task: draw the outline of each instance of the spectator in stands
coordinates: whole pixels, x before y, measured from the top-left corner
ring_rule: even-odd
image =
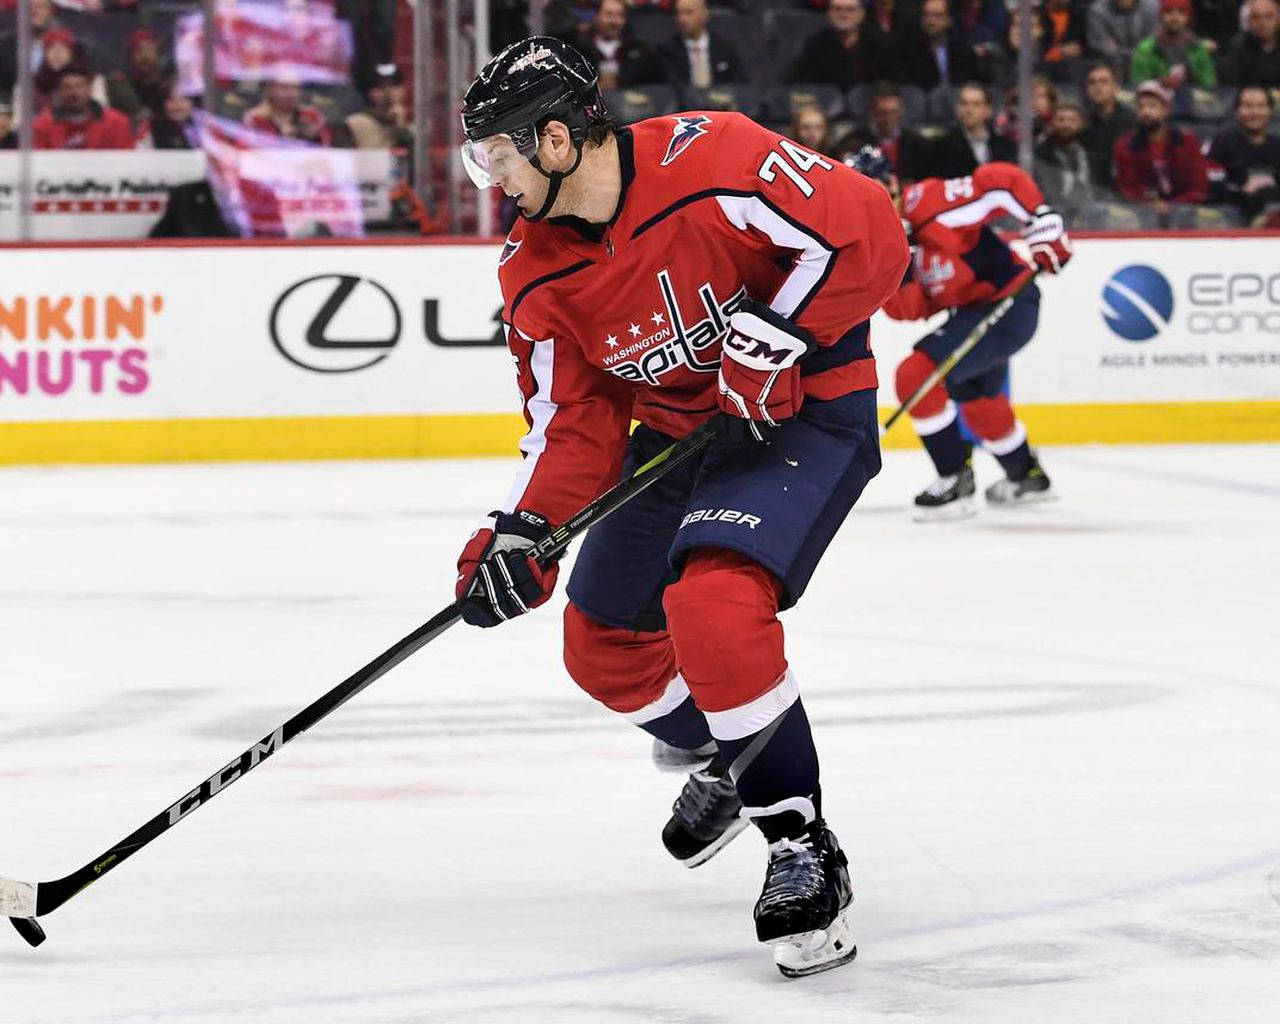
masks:
[[[1008,26],[1009,12],[1003,0],[955,0],[951,7],[956,27],[972,45],[978,46],[995,42],[1002,38]]]
[[[1058,91],[1047,78],[1037,74],[1032,81],[1032,138],[1035,143],[1049,130],[1058,101]],[[1019,139],[1019,119],[1020,96],[1019,90],[1016,86],[1006,91],[1003,109],[997,117],[995,123],[997,133],[1011,141],[1016,145]]]
[[[868,25],[862,0],[830,0],[826,14],[828,24],[809,38],[790,73],[790,81],[834,85],[846,91],[856,85],[872,81],[878,76],[881,64],[888,48],[888,37],[874,24]]]
[[[1247,221],[1258,215],[1267,204],[1280,202],[1280,136],[1267,131],[1276,104],[1269,90],[1258,86],[1244,86],[1238,93],[1235,106],[1235,124],[1222,130],[1213,138],[1208,151],[1211,196],[1214,201],[1235,205]]]
[[[947,178],[961,177],[972,173],[979,165],[994,161],[1017,162],[1016,145],[995,133],[992,121],[992,108],[985,89],[977,83],[970,82],[961,86],[957,91],[954,107],[957,126],[935,140],[929,148],[926,163],[928,176]]]
[[[904,108],[900,88],[892,82],[881,81],[872,86],[868,107],[868,122],[854,128],[836,147],[836,155],[842,158],[848,154],[857,152],[863,145],[872,144],[880,148],[900,180],[919,180],[933,173],[928,169],[928,143],[920,134],[908,127],[903,127]]]
[[[1035,149],[1034,176],[1049,203],[1068,216],[1074,216],[1085,206],[1099,198],[1088,153],[1082,142],[1086,112],[1075,100],[1063,100],[1057,104],[1049,127],[1043,139]]]
[[[130,116],[137,128],[161,112],[172,85],[174,74],[162,64],[158,42],[153,32],[144,27],[136,30],[130,35],[126,50],[126,68],[112,73],[107,80],[107,97],[111,106]]]
[[[1107,60],[1116,70],[1118,74],[1127,73],[1134,48],[1147,36],[1153,32],[1157,24],[1158,0],[1092,0],[1087,17],[1087,39],[1089,47],[1097,57]]]
[[[199,148],[199,132],[194,117],[195,104],[191,97],[174,90],[166,97],[161,110],[152,117],[150,125],[152,148],[166,150]]]
[[[401,73],[393,65],[391,69],[385,69],[364,90],[366,102],[365,108],[346,117],[343,124],[345,136],[338,144],[355,148],[378,149],[410,149],[413,142],[404,105],[400,102],[399,89],[403,81]]]
[[[42,59],[33,76],[34,108],[38,113],[47,107],[56,91],[61,71],[73,63],[87,69],[87,63],[82,49],[71,30],[59,27],[48,30],[42,38]],[[107,95],[103,78],[99,75],[91,75],[91,97],[100,104],[107,105]]]
[[[331,145],[332,139],[329,127],[319,108],[301,103],[301,88],[298,82],[284,79],[274,79],[266,82],[261,103],[245,112],[242,121],[248,127],[264,133],[325,146]]]
[[[872,26],[886,39],[898,37],[905,30],[913,29],[918,22],[919,8],[919,0],[870,0],[870,15],[867,23]],[[813,6],[821,6],[820,0]]]
[[[1243,14],[1241,0],[1193,0],[1193,22],[1199,35],[1206,40],[1212,52],[1216,52],[1240,31],[1243,24]]]
[[[51,105],[35,118],[32,125],[35,149],[92,149],[96,150],[133,149],[135,144],[131,125],[127,116],[95,101],[91,95],[92,75],[86,67],[77,62],[61,68]]]
[[[0,150],[15,149],[18,143],[18,134],[13,121],[13,108],[11,100],[6,96],[0,96]]]
[[[1208,193],[1207,169],[1198,139],[1191,131],[1169,124],[1173,94],[1158,82],[1150,79],[1136,89],[1138,126],[1117,141],[1113,151],[1115,189],[1127,200],[1148,204],[1161,214],[1168,213],[1172,204],[1191,204],[1204,201]]]
[[[906,31],[899,37],[894,67],[900,80],[928,91],[940,85],[953,85],[977,79],[979,72],[978,59],[973,48],[960,32],[953,30],[947,0],[923,0],[920,9],[919,25],[915,30]]]
[[[676,88],[691,86],[700,89],[739,81],[742,76],[742,66],[736,43],[733,39],[708,30],[708,12],[705,0],[675,0],[675,19],[678,32],[659,53],[667,81]]]
[[[1018,58],[1021,45],[1021,9],[1014,9],[1004,36],[998,43],[975,47],[975,52],[982,58],[983,78],[998,87],[1007,87],[1018,80]],[[1034,73],[1043,73],[1047,70],[1044,57],[1047,44],[1048,20],[1043,10],[1037,9],[1033,11],[1032,28],[1032,67]]]
[[[1100,185],[1109,187],[1112,183],[1112,157],[1117,140],[1137,126],[1137,119],[1133,110],[1118,100],[1118,83],[1116,74],[1111,64],[1099,61],[1090,68],[1086,81],[1088,120],[1085,128],[1083,142],[1092,162],[1093,178]]]
[[[605,90],[660,82],[663,78],[662,69],[656,58],[644,44],[629,34],[626,22],[626,6],[624,0],[600,0],[591,33],[582,44],[583,52],[597,68],[600,89]]]
[[[1191,0],[1160,0],[1157,30],[1144,38],[1133,51],[1130,67],[1130,81],[1139,82],[1155,79],[1174,92],[1186,85],[1210,89],[1217,85],[1217,75],[1212,55],[1206,45],[1190,31]]]
[[[832,149],[827,116],[821,108],[814,104],[801,104],[794,109],[791,125],[788,133],[789,137],[816,152],[832,156]]]
[[[1249,0],[1246,12],[1247,31],[1241,32],[1230,43],[1220,57],[1220,78],[1226,85],[1259,85],[1270,87],[1280,87],[1280,4],[1275,0]]]
[[[1045,38],[1041,57],[1050,78],[1056,82],[1079,81],[1084,51],[1086,24],[1086,7],[1078,0],[1047,0],[1043,8],[1043,21],[1045,28]]]

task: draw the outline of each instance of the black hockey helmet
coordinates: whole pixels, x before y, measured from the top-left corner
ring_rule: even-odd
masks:
[[[605,106],[598,87],[596,71],[586,57],[571,45],[554,37],[534,36],[508,46],[486,63],[464,95],[462,122],[467,140],[476,141],[500,133],[510,136],[522,150],[532,142],[536,150],[536,132],[547,120],[558,119],[568,126],[578,142],[585,134],[591,120],[605,117]]]
[[[844,157],[844,163],[856,171],[883,183],[888,184],[894,173],[891,163],[880,148],[870,143],[861,147],[856,153]]]

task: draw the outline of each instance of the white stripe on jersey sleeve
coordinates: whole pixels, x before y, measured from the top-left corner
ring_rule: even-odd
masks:
[[[792,317],[795,311],[821,281],[834,255],[834,250],[830,249],[817,238],[781,217],[756,197],[716,196],[716,200],[731,223],[741,231],[753,226],[780,247],[800,251],[792,270],[773,299],[770,307],[781,316]]]
[[[530,360],[531,370],[536,386],[534,394],[526,403],[533,424],[518,445],[524,457],[503,506],[503,512],[512,513],[517,508],[529,484],[540,457],[546,446],[548,427],[558,408],[551,398],[554,362],[554,339],[535,340],[512,326],[522,338],[534,344]]]
[[[948,210],[938,215],[936,221],[946,227],[955,227],[966,226],[984,222],[991,215],[999,211],[1004,211],[1025,223],[1033,219],[1033,215],[1006,189],[998,189],[987,193],[969,203]]]

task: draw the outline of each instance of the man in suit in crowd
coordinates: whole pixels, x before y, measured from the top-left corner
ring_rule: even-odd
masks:
[[[603,90],[658,83],[663,80],[662,69],[656,57],[646,46],[627,31],[627,8],[624,0],[600,0],[592,30],[584,41],[573,41],[597,69],[599,87]]]
[[[674,87],[708,88],[714,85],[730,84],[739,81],[742,73],[741,59],[734,41],[708,29],[708,12],[705,0],[676,0],[674,11],[678,34],[667,43],[659,55],[667,81]]]
[[[957,125],[934,141],[929,150],[927,166],[931,177],[952,178],[971,174],[979,165],[994,161],[1017,162],[1016,147],[1012,141],[996,133],[992,121],[992,107],[985,89],[975,82],[967,82],[957,90],[954,108]]]
[[[974,80],[979,72],[978,58],[968,39],[959,30],[954,30],[947,0],[926,0],[921,4],[918,29],[904,33],[898,40],[896,67],[900,81],[928,91],[940,85],[954,85]]]

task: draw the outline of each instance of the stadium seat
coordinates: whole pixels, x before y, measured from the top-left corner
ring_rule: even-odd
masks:
[[[646,118],[670,113],[676,110],[678,105],[674,91],[667,86],[643,86],[608,91],[604,93],[604,98],[609,111],[621,124],[629,124]]]
[[[954,117],[954,102],[952,90],[949,85],[943,84],[932,89],[925,97],[925,107],[924,116],[930,121],[940,123],[950,123]]]
[[[843,111],[843,97],[835,86],[819,84],[776,85],[766,93],[761,108],[761,115],[765,120],[782,123],[791,121],[796,109],[801,106],[816,105],[831,119]]]
[[[364,108],[364,100],[359,91],[350,86],[332,86],[312,85],[303,90],[302,102],[317,107],[328,121],[339,120]]]
[[[761,18],[761,33],[765,43],[764,52],[768,57],[755,62],[754,77],[760,85],[773,85],[787,80],[807,40],[826,24],[824,17],[815,11],[789,8],[769,8],[763,11]]]
[[[1173,230],[1191,230],[1218,231],[1235,229],[1241,227],[1240,217],[1234,209],[1228,207],[1199,205],[1192,206],[1176,205],[1171,207],[1168,227]]]
[[[903,106],[903,124],[908,127],[919,127],[927,118],[927,101],[923,90],[913,85],[903,85],[900,90]],[[950,123],[954,114],[948,109],[941,123]]]
[[[749,85],[731,84],[713,86],[707,89],[687,88],[681,94],[681,108],[688,110],[735,110],[754,118],[759,115],[760,101],[759,90]]]
[[[655,51],[660,48],[677,33],[673,12],[653,7],[633,8],[628,9],[627,20],[629,31],[636,39]]]
[[[1156,215],[1153,210],[1142,206],[1135,206],[1120,202],[1096,202],[1085,206],[1081,211],[1074,226],[1082,230],[1153,230],[1158,227]]]

